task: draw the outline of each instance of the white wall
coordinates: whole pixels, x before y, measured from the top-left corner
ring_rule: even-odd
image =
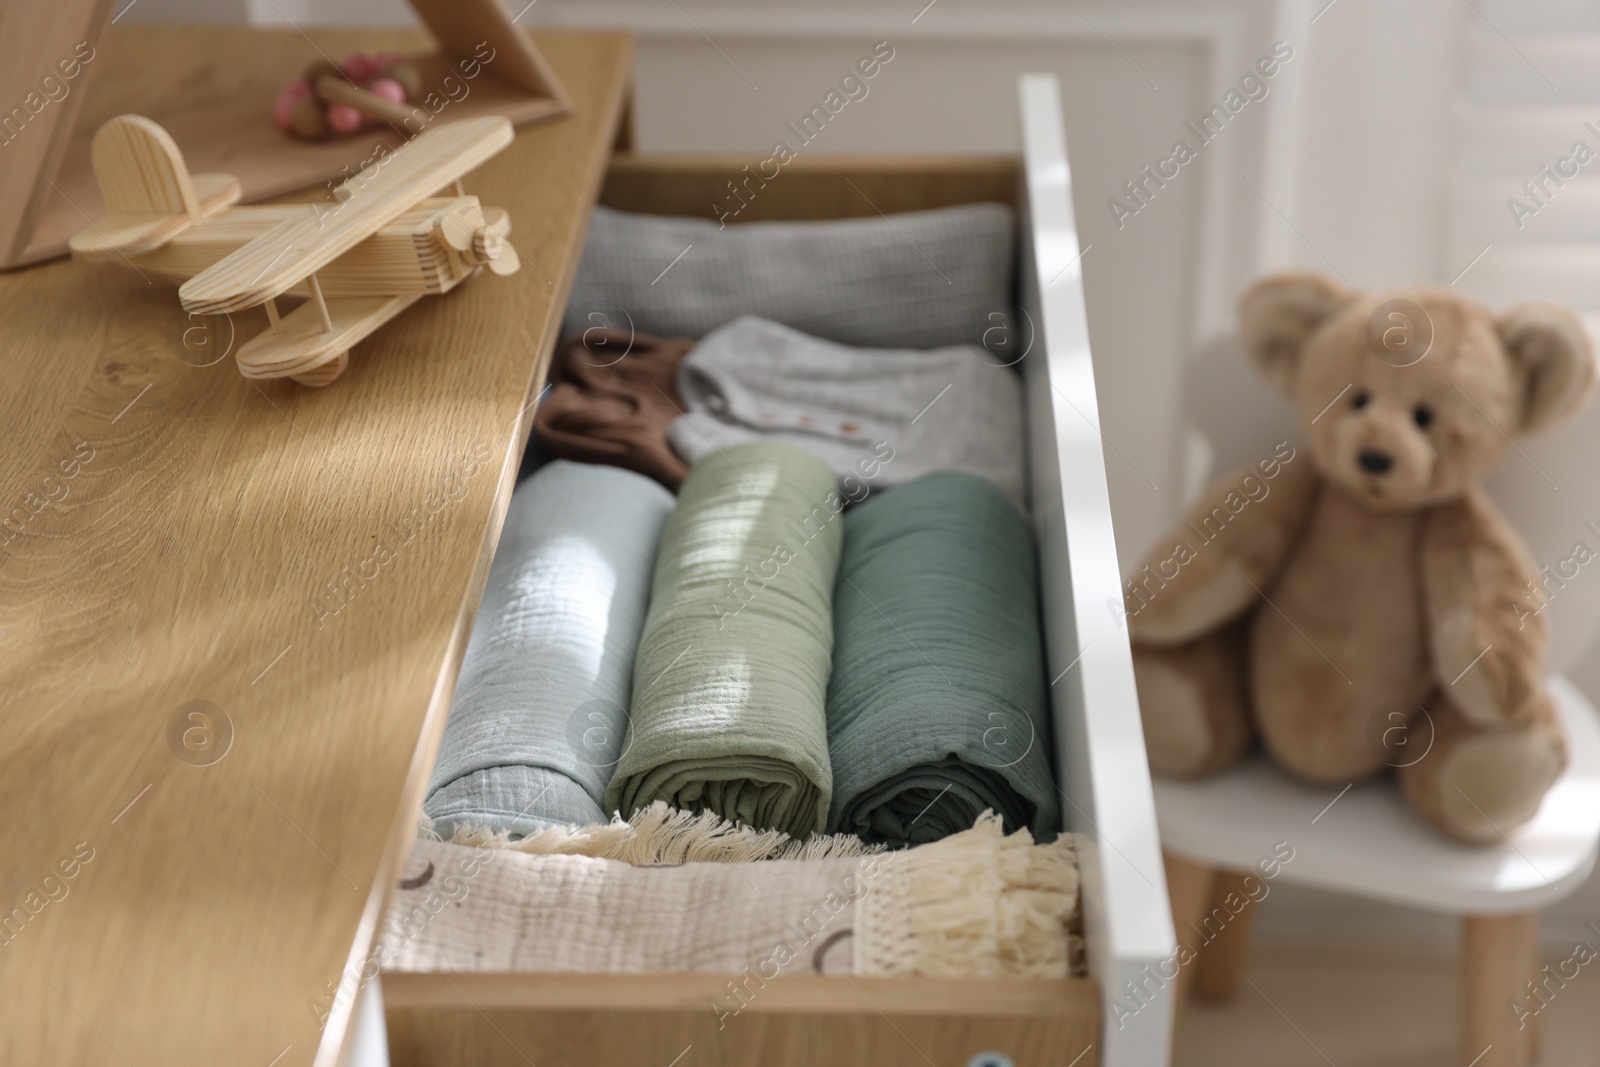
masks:
[[[1367,287],[1449,280],[1454,273],[1443,262],[1446,176],[1453,142],[1466,9],[1459,0],[1336,0],[1311,27],[1313,54],[1299,173],[1301,197],[1295,262],[1302,267],[1343,273],[1353,285]]]

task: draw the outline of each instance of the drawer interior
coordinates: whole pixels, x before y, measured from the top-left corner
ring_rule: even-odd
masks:
[[[1062,232],[1076,246],[1063,144],[1059,171],[1040,172],[1046,182],[1059,178],[1059,202],[1043,212],[1028,201],[1039,186],[1036,157],[980,156],[797,157],[751,195],[736,222],[864,217],[993,200],[1017,208],[1019,221],[1018,301],[1039,336],[1040,351],[1021,367],[1028,395],[1029,466],[1039,544],[1052,703],[1067,825],[1079,842],[1091,977],[1042,982],[793,976],[774,979],[737,1019],[720,1019],[714,1007],[723,975],[512,975],[385,973],[384,989],[393,1059],[396,1065],[557,1063],[705,1063],[935,1065],[1165,1062],[1171,1001],[1138,1011],[1133,1035],[1113,1033],[1112,991],[1166,953],[1171,935],[1125,634],[1103,632],[1114,617],[1100,601],[1103,588],[1119,589],[1082,303],[1081,277],[1062,256]],[[599,202],[624,211],[709,218],[747,169],[748,157],[616,155],[609,169]],[[984,1061],[986,1049],[1010,1058]]]

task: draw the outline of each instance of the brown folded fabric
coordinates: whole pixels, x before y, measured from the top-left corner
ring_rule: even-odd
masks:
[[[550,457],[618,466],[650,476],[676,492],[689,468],[668,444],[666,433],[669,423],[683,411],[675,380],[679,363],[696,343],[690,339],[665,339],[595,327],[558,344],[550,375],[552,388],[535,413],[535,432]]]

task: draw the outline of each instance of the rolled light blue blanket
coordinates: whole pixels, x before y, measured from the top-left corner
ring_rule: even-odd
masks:
[[[424,810],[446,838],[462,823],[523,835],[554,823],[604,823],[603,794],[623,750],[634,655],[648,605],[651,573],[661,531],[674,502],[672,494],[650,478],[620,468],[556,461],[541,468],[514,492],[465,659]]]
[[[821,338],[856,346],[919,348],[992,341],[995,322],[1010,320],[1014,214],[1002,204],[980,203],[935,210],[846,220],[720,224],[707,218],[651,216],[596,207],[565,319],[568,334],[601,325],[664,337],[701,337],[742,314],[759,315]]]
[[[827,708],[834,791],[830,828],[896,846],[928,842],[968,828],[986,807],[1003,816],[1008,831],[1027,826],[1038,841],[1052,840],[1060,828],[1060,811],[1050,765],[1051,747],[1034,549],[1028,524],[991,483],[969,474],[941,470],[875,496],[844,514],[845,540],[834,601],[835,645]]]

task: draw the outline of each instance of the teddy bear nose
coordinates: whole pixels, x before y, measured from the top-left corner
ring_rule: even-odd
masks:
[[[1366,449],[1359,452],[1358,461],[1361,467],[1367,472],[1380,475],[1388,472],[1393,465],[1393,459],[1387,452],[1371,449]]]

